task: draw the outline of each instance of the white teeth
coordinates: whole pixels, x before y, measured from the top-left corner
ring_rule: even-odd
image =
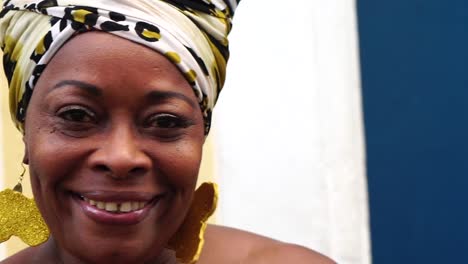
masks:
[[[114,212],[117,211],[117,203],[110,202],[106,202],[108,203],[105,203],[105,210],[110,212]]]
[[[97,202],[96,207],[100,209],[105,209],[105,203],[103,202]]]
[[[90,205],[109,212],[120,212],[124,213],[139,210],[145,207],[146,203],[147,202],[130,201],[121,203],[111,202],[102,202],[89,199],[83,196],[83,200],[90,204]]]
[[[123,212],[130,212],[132,209],[132,203],[130,202],[124,202],[126,203],[122,203],[120,206],[120,211]]]

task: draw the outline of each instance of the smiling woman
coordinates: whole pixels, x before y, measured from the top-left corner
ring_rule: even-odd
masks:
[[[26,233],[34,238],[50,230],[50,237],[32,242],[30,247],[7,259],[4,263],[195,263],[332,263],[329,259],[308,249],[283,243],[238,230],[204,224],[205,220],[214,210],[216,202],[216,186],[207,183],[195,191],[205,139],[210,127],[211,113],[223,83],[228,55],[226,36],[230,29],[230,19],[237,4],[233,1],[93,1],[18,1],[5,2],[0,28],[5,55],[5,69],[10,91],[10,109],[17,127],[22,131],[25,151],[23,162],[29,165],[31,184],[35,202],[40,213],[39,218]],[[11,213],[4,208],[30,203],[18,193],[6,191],[0,193],[0,212],[7,213],[0,218],[0,239],[14,235],[28,237],[15,233],[37,211],[21,208]]]
[[[49,243],[54,249],[58,243],[73,256],[99,263],[111,260],[114,264],[118,260],[129,263],[135,260],[142,262],[141,256],[154,258],[181,224],[188,209],[196,182],[204,139],[202,114],[197,108],[197,100],[189,84],[172,63],[158,53],[118,37],[103,33],[91,32],[77,36],[63,46],[49,64],[37,84],[29,105],[25,125],[25,163],[29,164],[34,196],[41,212],[54,237]],[[82,256],[86,252],[93,252],[94,245],[87,242],[92,240],[100,246],[100,252],[95,252],[96,256]],[[74,61],[74,67],[67,67],[69,61]],[[61,153],[58,163],[56,153]]]

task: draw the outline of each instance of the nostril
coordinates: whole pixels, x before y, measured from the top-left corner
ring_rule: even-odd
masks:
[[[107,164],[104,162],[100,162],[93,165],[92,170],[97,173],[104,175],[107,175],[113,178],[121,178],[121,179],[129,177],[137,177],[145,174],[149,170],[145,165],[137,166],[140,164],[131,164],[123,162],[117,163],[119,162],[107,162]]]
[[[140,167],[136,167],[132,169],[129,172],[130,175],[139,175],[144,174],[145,170],[144,168]]]
[[[97,171],[102,172],[107,172],[111,171],[106,165],[102,165],[102,164],[100,165],[96,165],[95,168]]]

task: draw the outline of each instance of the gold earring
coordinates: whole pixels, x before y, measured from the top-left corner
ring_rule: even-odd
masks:
[[[193,264],[197,262],[201,254],[204,243],[204,235],[207,225],[207,220],[214,212],[216,208],[218,197],[218,189],[216,183],[203,183],[196,191],[189,211],[183,223],[176,233],[171,239],[168,244],[168,247],[176,252],[176,256],[179,261],[189,264]]]
[[[24,242],[30,246],[36,246],[46,241],[49,236],[49,231],[33,199],[28,198],[22,194],[22,182],[26,169],[22,164],[23,170],[20,176],[17,185],[12,189],[7,189],[1,192],[0,193],[0,243],[8,240],[12,236],[17,236]]]
[[[22,183],[26,169],[23,162],[22,164],[21,162],[21,165],[23,169],[23,170],[19,177],[18,183],[14,186],[13,191],[15,191],[21,193],[22,193],[23,189],[22,187]]]
[[[218,197],[218,189],[216,184],[212,183],[203,183],[196,191],[191,206],[183,223],[168,243],[168,247],[176,252],[176,258],[184,263],[191,264],[196,263],[200,257],[204,242],[204,235],[207,225],[207,220],[214,212],[216,208]],[[33,199],[28,199],[18,191],[14,191],[9,189],[0,192],[0,243],[6,241],[14,235],[30,246],[36,246],[45,242],[48,238],[50,233]],[[22,191],[21,183],[26,169],[23,167],[24,171],[20,176],[20,180],[14,189]]]

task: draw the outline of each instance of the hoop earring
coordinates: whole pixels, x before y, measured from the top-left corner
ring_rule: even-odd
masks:
[[[29,246],[36,246],[46,241],[49,236],[49,231],[33,199],[28,198],[22,194],[22,182],[26,169],[22,163],[23,171],[20,175],[19,180],[13,190],[9,189],[0,192],[0,243],[9,240],[13,235],[18,237]]]

